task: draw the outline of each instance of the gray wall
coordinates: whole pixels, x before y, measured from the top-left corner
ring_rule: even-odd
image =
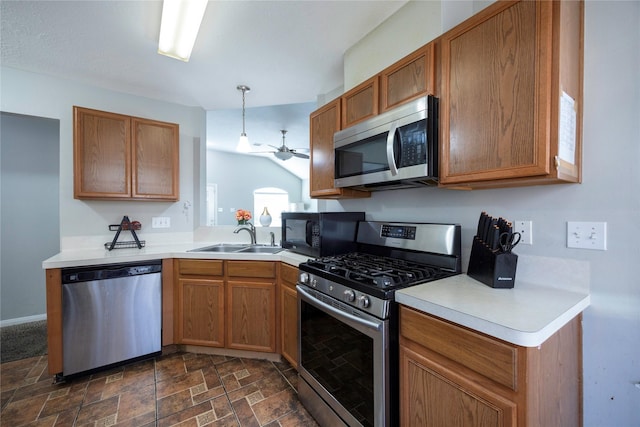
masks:
[[[464,192],[436,188],[375,193],[371,199],[321,203],[320,210],[365,210],[369,219],[456,222],[463,225],[464,267],[468,264],[470,245],[479,213],[483,210],[495,216],[533,221],[533,246],[517,246],[517,254],[574,259],[588,262],[590,266],[591,305],[584,313],[583,323],[584,395],[584,425],[588,427],[640,427],[640,389],[636,386],[640,381],[640,280],[637,273],[640,251],[637,243],[640,231],[640,2],[608,1],[585,1],[585,15],[583,184],[560,185]],[[566,245],[566,221],[605,221],[608,226],[608,251],[568,249]]]
[[[1,228],[0,237],[0,320],[12,319],[42,315],[46,310],[45,275],[41,265],[41,261],[59,252],[59,120],[45,118],[4,113],[0,114],[1,202],[0,206]]]
[[[260,213],[253,212],[253,191],[259,188],[268,187],[275,187],[280,188],[288,192],[290,202],[297,202],[302,200],[302,180],[265,158],[213,150],[207,150],[207,183],[215,183],[218,187],[218,206],[223,209],[223,213],[218,213],[218,225],[232,225],[236,224],[234,213],[229,211],[230,208],[251,210],[254,217],[253,223],[257,223],[257,217]]]
[[[142,223],[140,238],[146,240],[147,244],[154,243],[169,234],[184,233],[191,237],[199,203],[199,170],[194,170],[194,164],[200,160],[200,141],[205,141],[205,111],[198,107],[189,107],[111,91],[59,78],[2,67],[0,85],[0,111],[54,118],[60,120],[60,219],[61,246],[64,250],[77,248],[87,240],[85,236],[97,236],[95,240],[89,239],[90,246],[95,249],[101,248],[104,242],[113,238],[114,233],[108,230],[108,225],[118,223],[126,215]],[[118,201],[95,201],[77,200],[73,198],[73,126],[72,109],[73,105],[180,124],[180,200],[176,202]],[[172,217],[170,229],[151,229],[151,219],[155,215]],[[185,215],[185,202],[189,202],[192,207]]]

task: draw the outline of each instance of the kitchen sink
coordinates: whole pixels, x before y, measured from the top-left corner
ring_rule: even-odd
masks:
[[[189,250],[189,252],[235,252],[242,249],[249,247],[249,245],[245,244],[220,243],[210,246]]]
[[[247,253],[263,253],[276,254],[284,249],[280,247],[261,245],[235,244],[233,243],[220,243],[214,245],[190,250],[187,252],[211,252],[234,253],[240,252]]]
[[[280,247],[266,246],[257,245],[253,245],[237,251],[235,252],[248,253],[265,253],[274,254],[279,252],[283,250],[284,249]]]

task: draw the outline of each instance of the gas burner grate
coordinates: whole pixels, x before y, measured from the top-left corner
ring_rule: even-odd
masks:
[[[406,260],[356,252],[337,256],[325,257],[309,263],[315,268],[322,270],[334,276],[344,279],[345,283],[352,282],[385,289],[391,289],[438,278],[444,275],[439,268]]]

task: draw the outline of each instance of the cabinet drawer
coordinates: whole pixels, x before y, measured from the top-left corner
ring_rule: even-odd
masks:
[[[400,317],[400,331],[402,336],[419,344],[427,349],[440,354],[488,378],[513,390],[517,390],[517,348],[466,329],[445,322],[420,312],[401,306]]]
[[[293,285],[294,288],[297,282],[298,278],[298,268],[291,266],[287,264],[283,263],[281,267],[281,274],[282,282],[285,283],[285,282],[289,285]]]
[[[227,261],[227,266],[228,276],[233,277],[248,277],[271,278],[276,278],[276,262],[246,261]]]
[[[179,275],[189,275],[212,276],[222,276],[224,271],[223,266],[223,260],[200,260],[180,259],[178,262],[178,271]]]

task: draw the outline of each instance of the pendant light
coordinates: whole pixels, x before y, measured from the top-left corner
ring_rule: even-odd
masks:
[[[244,85],[240,85],[236,88],[242,92],[242,132],[240,136],[236,150],[240,152],[246,153],[251,151],[251,147],[247,136],[245,130],[245,93],[251,90],[249,87]]]

